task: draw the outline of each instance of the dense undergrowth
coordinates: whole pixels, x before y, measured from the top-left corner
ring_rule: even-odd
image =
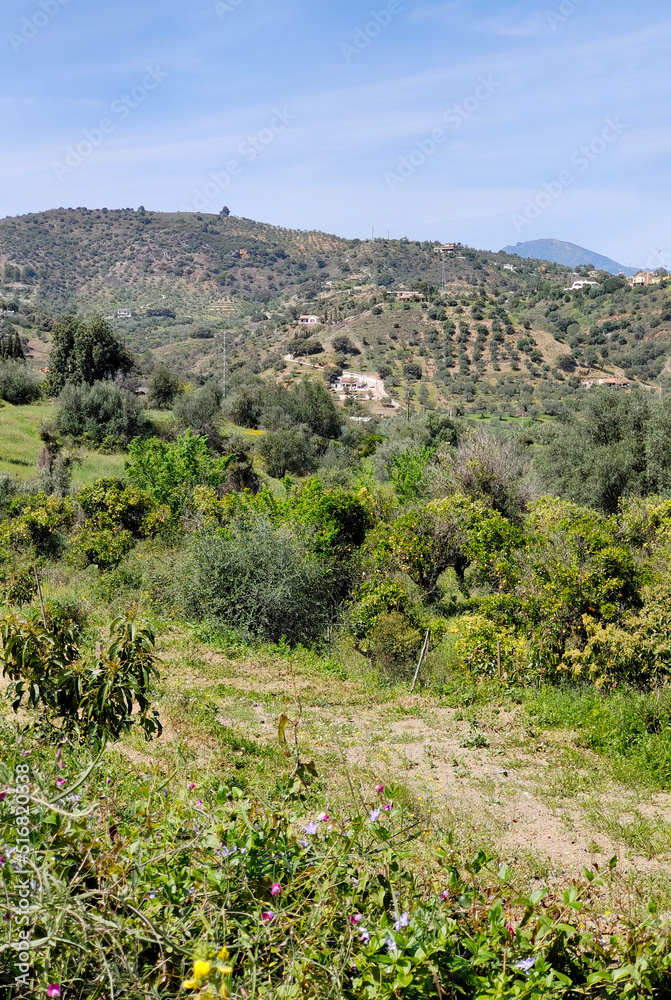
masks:
[[[241,791],[232,780],[219,783],[186,782],[181,775],[134,772],[114,754],[95,758],[86,750],[49,751],[27,733],[13,752],[11,732],[4,728],[2,776],[7,791],[0,807],[0,831],[4,841],[3,892],[10,916],[16,917],[20,887],[30,881],[29,917],[33,924],[32,964],[38,993],[50,983],[63,984],[63,995],[74,998],[203,996],[268,997],[592,997],[667,995],[671,954],[666,931],[653,912],[642,924],[623,918],[606,930],[592,915],[590,903],[595,890],[608,891],[616,874],[612,867],[601,879],[587,873],[554,899],[542,890],[529,896],[515,888],[514,875],[482,852],[463,864],[447,839],[439,841],[419,825],[413,814],[396,803],[396,789],[376,786],[336,811],[321,811],[300,773],[301,762],[268,798]],[[31,770],[31,850],[26,857],[14,848],[13,776],[27,761]],[[12,945],[6,938],[1,944],[6,996],[10,996]]]

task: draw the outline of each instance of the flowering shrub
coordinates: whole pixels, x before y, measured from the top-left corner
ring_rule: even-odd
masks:
[[[527,897],[508,886],[510,873],[481,851],[461,869],[450,847],[431,844],[435,865],[425,871],[413,863],[419,834],[413,818],[394,804],[395,789],[371,789],[369,806],[362,814],[306,813],[300,784],[279,786],[274,801],[265,804],[229,785],[211,791],[128,772],[119,786],[108,784],[99,764],[86,766],[65,749],[59,770],[54,762],[34,771],[32,880],[40,889],[29,902],[34,931],[31,959],[37,981],[75,1000],[110,994],[134,1000],[151,996],[298,998],[360,1000],[424,1000],[428,997],[591,998],[664,996],[671,982],[671,941],[668,928],[652,915],[643,926],[622,922],[605,930],[584,908],[597,879],[592,875],[552,899],[543,889]],[[5,850],[0,879],[9,901],[23,877]],[[10,843],[14,818],[9,797],[0,802],[0,839]],[[0,786],[11,782],[13,753],[0,763]],[[10,941],[12,909],[0,926],[0,949]]]
[[[462,661],[475,676],[493,676],[498,673],[500,661],[501,674],[504,678],[517,680],[525,678],[528,674],[531,663],[531,652],[528,642],[522,637],[516,636],[512,629],[499,626],[481,615],[469,614],[456,619],[450,632],[454,637],[454,649]]]

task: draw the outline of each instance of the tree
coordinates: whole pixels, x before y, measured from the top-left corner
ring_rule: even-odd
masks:
[[[224,206],[219,214],[224,217],[226,217],[230,216],[230,209],[226,206]]]
[[[87,322],[68,315],[54,329],[49,368],[48,389],[54,395],[58,395],[67,384],[83,385],[112,379],[119,373],[129,374],[134,365],[134,360],[117,338],[110,324],[99,316]]]
[[[333,351],[337,353],[353,355],[360,353],[347,335],[338,335],[333,338],[332,343]]]
[[[154,369],[148,383],[150,399],[159,409],[169,409],[175,399],[183,390],[178,376],[169,370],[163,363],[159,363]]]
[[[289,473],[296,475],[305,475],[315,470],[316,463],[315,448],[305,428],[295,427],[282,428],[275,432],[269,432],[259,441],[258,450],[265,462],[268,473],[273,478],[282,479]]]
[[[211,387],[207,386],[184,394],[177,401],[174,407],[174,413],[176,418],[180,423],[194,431],[201,433],[211,430],[220,412],[220,403],[215,393]]]
[[[5,360],[10,359],[24,361],[25,357],[18,332],[10,326],[0,333],[0,359]]]
[[[24,363],[17,360],[0,361],[0,398],[14,405],[24,405],[32,403],[39,399],[41,394],[41,386]]]

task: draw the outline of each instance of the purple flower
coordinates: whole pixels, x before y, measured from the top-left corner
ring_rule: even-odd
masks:
[[[269,923],[273,920],[275,915],[273,911],[270,910],[265,912],[261,915],[262,922],[265,924]]]
[[[317,834],[319,828],[317,824],[313,822],[309,822],[304,828],[304,832],[310,836]]]
[[[195,783],[190,783],[187,785],[187,789],[190,790],[194,790],[196,786],[195,787]]]
[[[361,931],[359,939],[363,944],[368,944],[370,940],[370,934],[366,928],[361,928]]]
[[[445,901],[449,899],[450,897],[450,890],[447,889],[442,892],[441,891],[440,898]]]
[[[400,930],[408,927],[410,920],[409,913],[403,913],[396,921],[394,926],[396,931],[400,931]]]
[[[399,952],[398,946],[395,941],[391,936],[392,935],[387,935],[385,941],[387,949],[390,954],[395,954]]]
[[[384,785],[380,784],[375,784],[374,789],[378,794],[382,794],[384,791]]]
[[[64,787],[66,784],[66,780],[62,778],[58,778],[56,781],[57,786],[60,788]]]
[[[276,882],[271,886],[270,892],[272,896],[277,896],[281,894],[282,890],[281,885]]]
[[[379,818],[381,813],[381,809],[375,809],[370,812],[369,818],[371,822],[376,822]]]
[[[382,807],[384,812],[388,812],[387,813],[391,812],[391,811],[393,807],[393,803],[388,803]]]
[[[47,998],[57,998],[61,996],[61,990],[59,984],[50,984],[47,989]]]
[[[64,764],[62,760],[58,760],[58,766],[60,770],[64,769]]]
[[[0,802],[4,801],[6,797],[7,793],[6,792],[2,792],[1,794],[0,792]]]
[[[112,780],[108,777],[106,777],[105,782],[106,785],[109,785],[111,781]]]
[[[350,917],[350,923],[354,926],[361,922],[363,918],[361,914],[355,914]]]
[[[535,956],[520,961],[514,964],[516,968],[522,971],[528,976],[536,961],[536,957]]]
[[[308,848],[310,845],[309,841],[305,840],[302,840],[298,843],[304,848]]]
[[[197,799],[196,806],[198,807],[202,806],[203,803],[201,799],[199,799],[198,801]]]

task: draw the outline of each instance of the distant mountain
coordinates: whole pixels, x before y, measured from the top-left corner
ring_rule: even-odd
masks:
[[[640,269],[624,266],[607,257],[574,244],[554,239],[540,239],[532,241],[521,242],[514,246],[510,245],[505,247],[501,252],[518,255],[523,258],[545,260],[571,267],[592,264],[596,270],[601,270],[614,274],[622,273],[626,275],[635,275]]]

